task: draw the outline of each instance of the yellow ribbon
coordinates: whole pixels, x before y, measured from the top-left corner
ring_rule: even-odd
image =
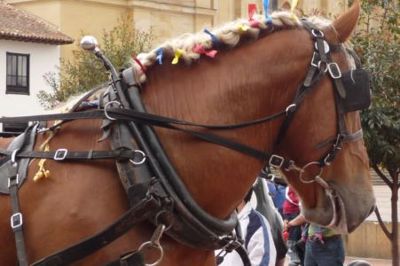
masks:
[[[292,18],[296,20],[298,19],[295,13],[294,13],[296,6],[297,8],[298,0],[292,0],[291,5],[291,14]]]
[[[241,32],[246,32],[249,28],[249,26],[244,24],[239,24],[238,27]]]
[[[174,65],[179,63],[179,59],[181,58],[184,53],[184,50],[180,49],[178,49],[175,51],[175,55],[172,61],[173,66]]]

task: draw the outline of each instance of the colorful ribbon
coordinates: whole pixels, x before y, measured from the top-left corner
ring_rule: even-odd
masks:
[[[266,18],[266,24],[268,25],[272,25],[272,18],[269,14]]]
[[[260,22],[256,20],[253,19],[249,21],[249,25],[254,28],[258,28],[260,24]]]
[[[206,50],[203,45],[199,44],[198,45],[197,43],[193,49],[194,52],[199,54],[203,54],[211,58],[214,58],[218,52],[217,50]]]
[[[203,31],[211,37],[213,47],[216,48],[220,45],[220,42],[218,38],[212,33],[207,29],[203,29],[205,30]]]
[[[263,1],[264,14],[266,18],[267,20],[269,16],[268,12],[269,14],[269,0],[263,0]]]
[[[157,49],[156,52],[156,58],[158,62],[158,64],[162,65],[163,63],[163,47],[162,49],[161,47]]]
[[[248,6],[248,13],[249,21],[253,20],[253,16],[256,14],[257,10],[257,5],[254,3],[249,3]]]
[[[297,6],[298,2],[298,0],[292,0],[291,5],[291,14],[293,19],[297,19],[297,17],[294,12]]]
[[[258,28],[260,23],[255,18],[254,20],[254,16],[257,12],[257,5],[254,3],[249,3],[248,5],[248,9],[249,25],[254,28]]]
[[[239,23],[238,28],[241,32],[246,32],[249,28],[249,26],[244,24],[240,24]]]
[[[184,53],[184,50],[180,49],[176,49],[178,50],[175,50],[175,55],[172,61],[172,63],[173,65],[178,64],[180,59]]]
[[[147,72],[146,71],[146,69],[140,61],[140,60],[135,57],[133,57],[133,59],[139,66],[143,73]]]

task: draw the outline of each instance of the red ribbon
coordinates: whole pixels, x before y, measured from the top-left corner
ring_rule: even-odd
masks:
[[[135,57],[132,56],[132,58],[139,66],[143,73],[147,72],[146,71],[146,69],[140,61],[141,60],[139,60]]]
[[[254,3],[249,3],[248,6],[248,14],[250,22],[252,20],[254,15],[257,11],[257,5]]]
[[[250,26],[254,28],[258,28],[260,23],[252,17],[256,14],[257,10],[257,5],[254,3],[249,3],[248,6],[248,12],[249,22]]]
[[[206,50],[203,45],[199,44],[196,44],[194,48],[193,49],[194,52],[200,54],[204,54],[211,58],[214,58],[216,55],[218,51],[216,50]]]

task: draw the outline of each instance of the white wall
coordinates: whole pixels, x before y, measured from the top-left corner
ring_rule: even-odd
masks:
[[[45,90],[50,91],[50,88],[43,78],[44,74],[57,71],[56,65],[59,66],[60,49],[58,45],[23,42],[19,41],[0,40],[0,116],[7,116],[28,115],[44,113],[44,109],[40,105],[36,94],[41,90]],[[30,78],[29,82],[30,86],[30,95],[6,94],[6,52],[29,54],[30,56]]]

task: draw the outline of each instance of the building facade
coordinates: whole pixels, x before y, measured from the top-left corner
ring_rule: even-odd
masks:
[[[59,31],[45,21],[27,12],[18,9],[0,1],[0,116],[7,116],[26,115],[43,113],[45,109],[40,105],[37,95],[40,90],[49,91],[51,89],[44,79],[44,75],[49,72],[56,71],[60,61],[60,45],[73,43],[73,39]],[[21,125],[12,123],[4,125],[0,124],[0,131],[19,131],[27,125]]]

